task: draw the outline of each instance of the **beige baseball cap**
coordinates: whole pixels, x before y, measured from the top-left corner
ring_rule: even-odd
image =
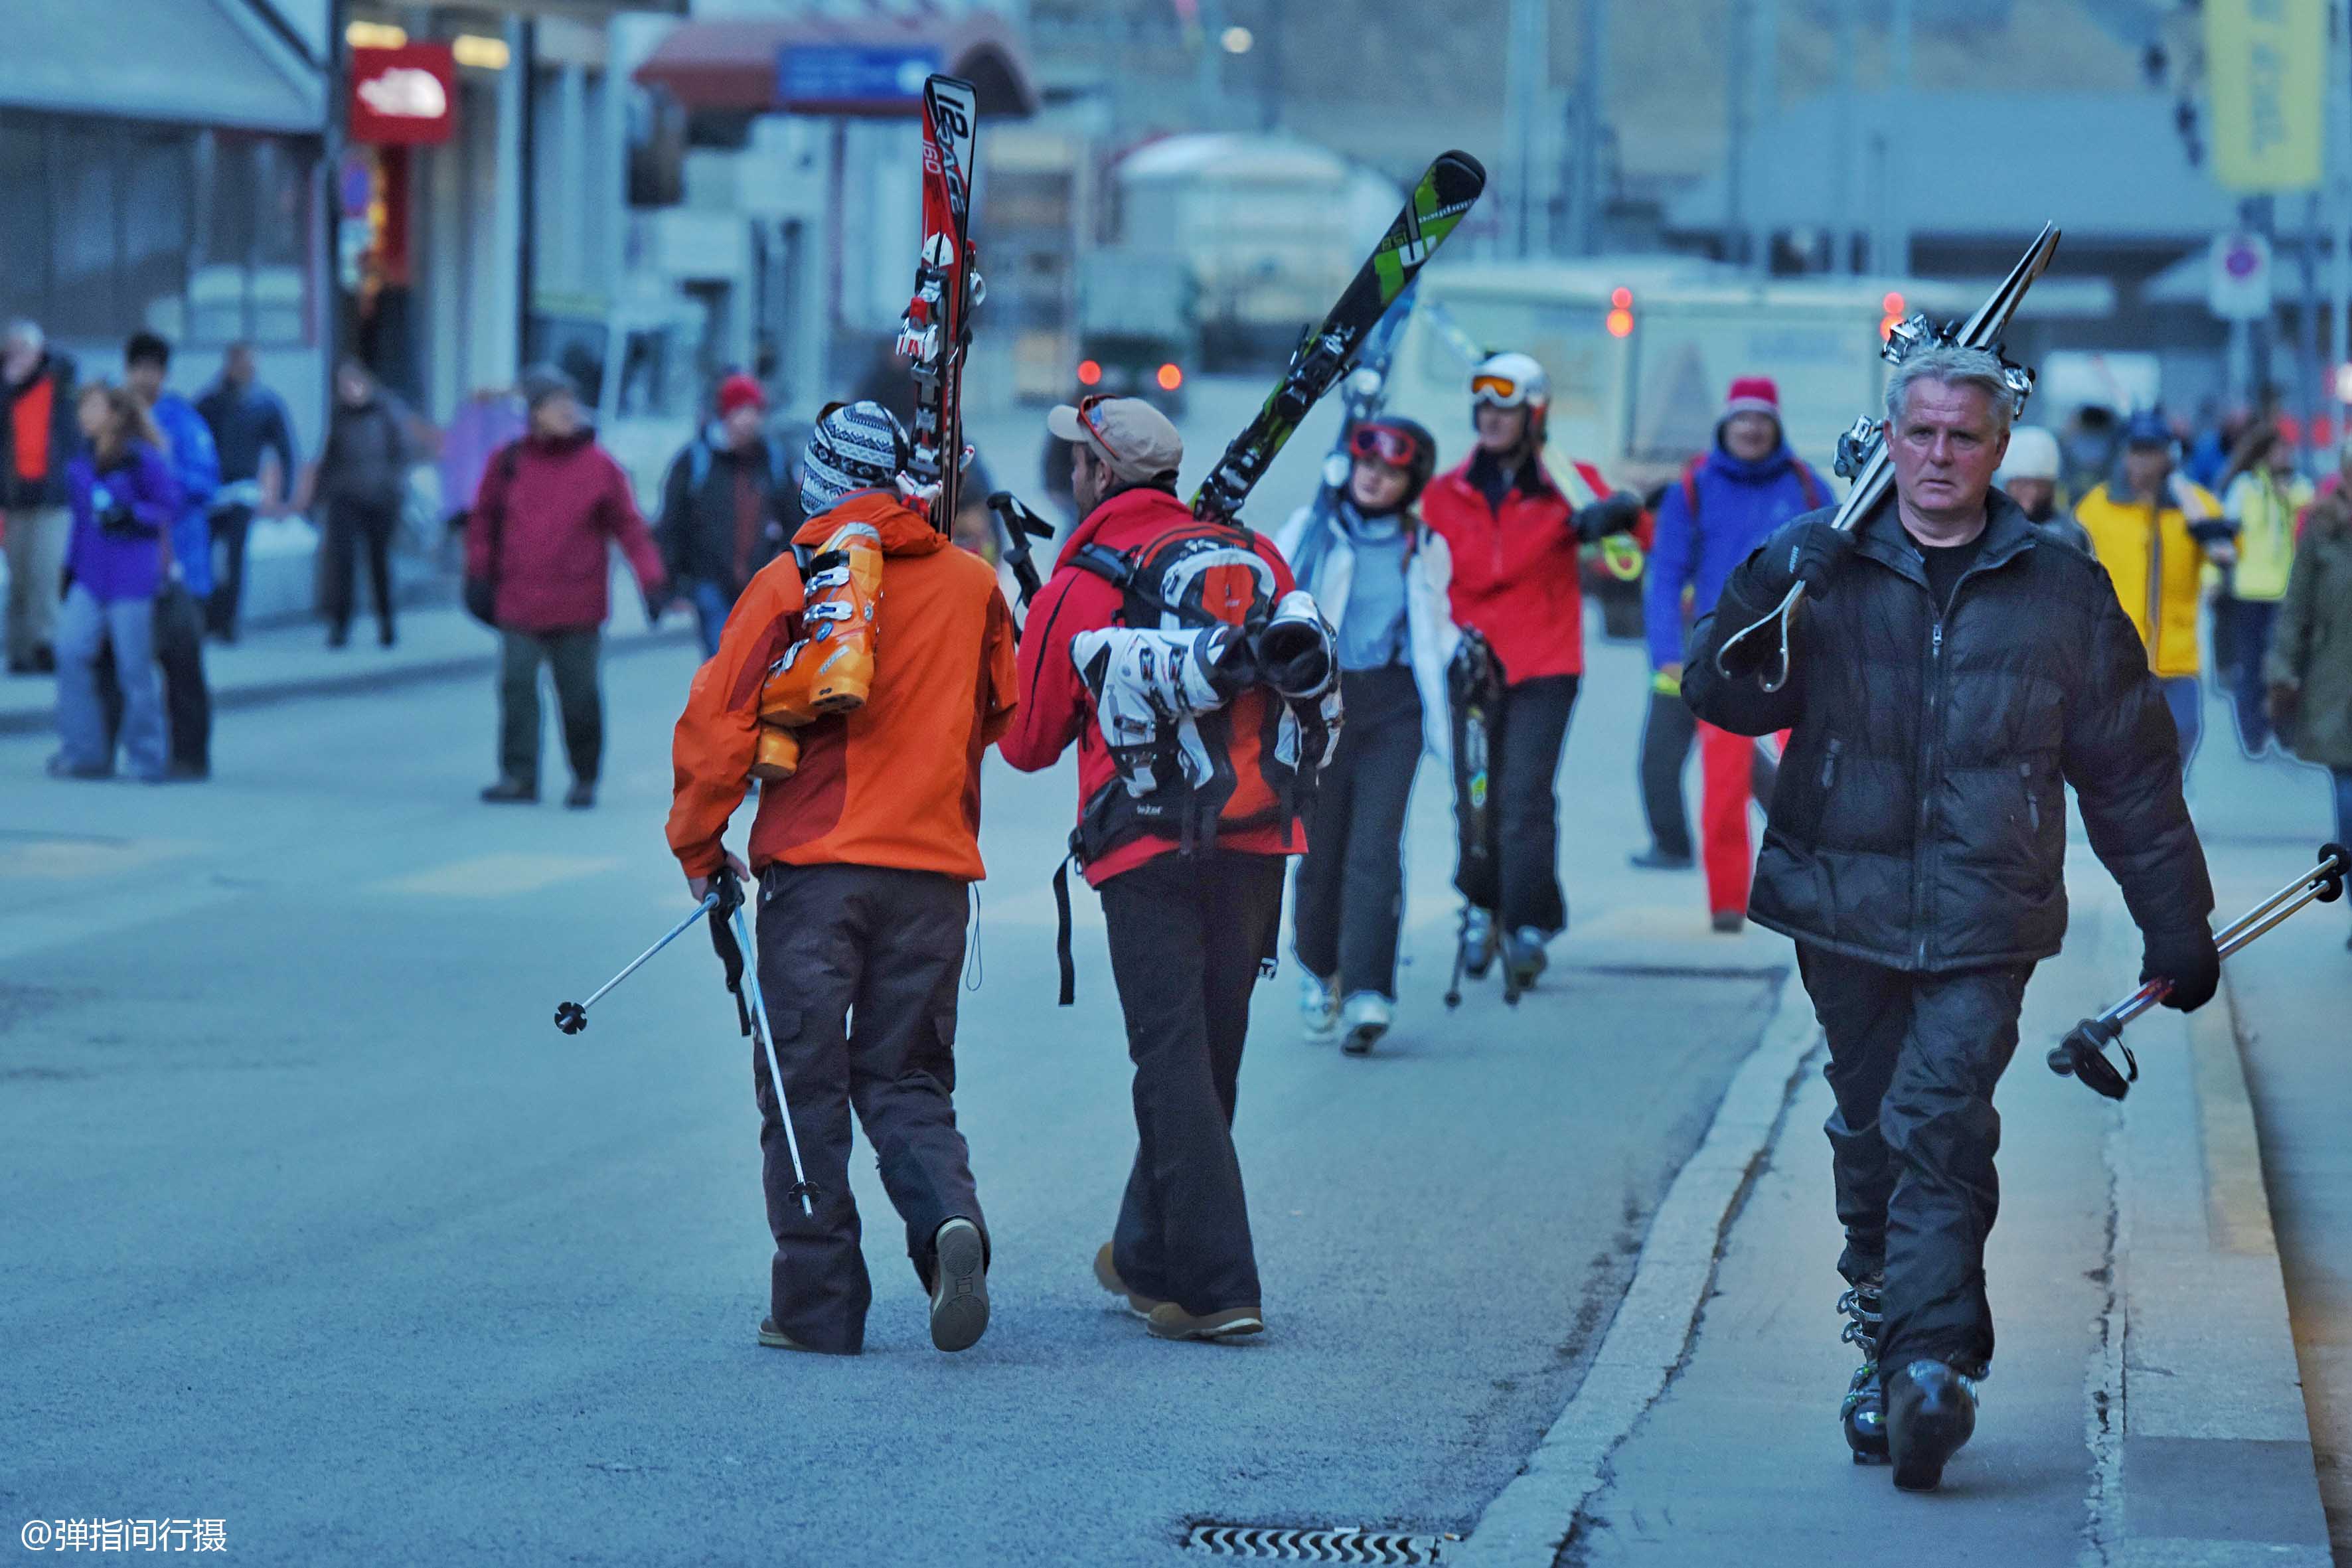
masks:
[[[1076,405],[1059,405],[1050,411],[1046,422],[1050,434],[1064,441],[1085,444],[1123,480],[1139,484],[1173,472],[1181,466],[1183,450],[1181,437],[1171,420],[1150,403],[1140,398],[1088,396]]]

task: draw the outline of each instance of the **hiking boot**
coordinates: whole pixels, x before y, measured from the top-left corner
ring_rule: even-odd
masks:
[[[1746,923],[1746,917],[1741,910],[1721,910],[1714,912],[1711,918],[1712,930],[1718,934],[1736,935],[1741,932]]]
[[[1490,911],[1473,906],[1465,910],[1460,935],[1461,969],[1467,977],[1475,980],[1486,977],[1496,955],[1496,943],[1494,916]]]
[[[537,784],[509,777],[502,777],[499,782],[481,790],[479,799],[488,804],[536,804],[539,797]]]
[[[1311,1043],[1327,1042],[1332,1036],[1339,1018],[1339,1003],[1334,985],[1309,972],[1301,971],[1299,1009],[1304,1037]]]
[[[1841,1424],[1856,1466],[1889,1463],[1885,1417],[1885,1394],[1877,1360],[1877,1347],[1882,1321],[1884,1273],[1874,1272],[1845,1292],[1836,1309],[1849,1319],[1841,1341],[1858,1346],[1864,1359],[1853,1376],[1841,1407]]]
[[[1695,864],[1694,858],[1688,855],[1672,855],[1654,846],[1648,849],[1628,856],[1629,864],[1635,868],[1664,871],[1680,871],[1691,869]]]
[[[1885,1379],[1886,1428],[1896,1488],[1922,1492],[1937,1489],[1947,1461],[1972,1436],[1978,1405],[1977,1379],[1941,1361],[1922,1358],[1908,1363]]]
[[[772,1317],[761,1321],[758,1332],[758,1342],[761,1346],[817,1353],[810,1347],[802,1344],[776,1328]]]
[[[1510,989],[1519,993],[1530,989],[1548,965],[1545,934],[1538,927],[1521,927],[1505,941],[1503,957]]]
[[[575,781],[567,793],[563,805],[569,809],[579,810],[593,808],[596,798],[596,784],[588,781]]]
[[[1135,1317],[1147,1319],[1164,1303],[1131,1290],[1118,1273],[1113,1259],[1113,1244],[1105,1243],[1095,1258],[1094,1269],[1097,1281],[1106,1291],[1124,1299],[1129,1311]]]
[[[1213,1342],[1257,1334],[1265,1329],[1259,1308],[1253,1306],[1228,1308],[1200,1316],[1190,1315],[1177,1303],[1163,1302],[1150,1310],[1146,1323],[1151,1336],[1168,1340],[1192,1340]]]
[[[984,1241],[977,1226],[968,1218],[957,1217],[944,1221],[935,1235],[935,1264],[931,1292],[930,1331],[935,1347],[949,1353],[968,1349],[982,1338],[989,1320]]]
[[[1343,1049],[1346,1054],[1360,1056],[1368,1054],[1376,1041],[1388,1031],[1392,1019],[1393,1005],[1389,998],[1375,992],[1360,992],[1349,996],[1341,1011],[1339,1021],[1344,1034]]]

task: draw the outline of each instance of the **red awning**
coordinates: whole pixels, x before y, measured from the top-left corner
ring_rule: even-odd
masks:
[[[1025,119],[1037,108],[1037,95],[1017,40],[1006,23],[995,13],[976,11],[952,16],[935,14],[889,14],[847,18],[812,15],[773,19],[726,19],[686,23],[673,30],[633,76],[641,84],[665,89],[688,110],[756,113],[779,112],[895,117],[917,112],[914,100],[890,105],[785,100],[781,64],[787,50],[927,46],[936,51],[945,71],[972,82],[983,116]]]

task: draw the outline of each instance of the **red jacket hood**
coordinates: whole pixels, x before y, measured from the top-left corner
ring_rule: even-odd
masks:
[[[835,530],[848,521],[872,524],[879,534],[886,557],[925,556],[947,546],[950,541],[933,527],[928,516],[911,509],[895,493],[877,489],[852,493],[829,510],[805,521],[793,537],[794,544],[813,548],[821,547]]]

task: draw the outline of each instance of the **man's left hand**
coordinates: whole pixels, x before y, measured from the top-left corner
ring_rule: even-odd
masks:
[[[690,895],[698,904],[709,893],[711,877],[690,877],[687,879]],[[747,883],[751,880],[751,872],[743,861],[730,850],[725,854],[725,866],[735,874],[739,880]]]
[[[2221,960],[2212,931],[2202,921],[2177,930],[2144,932],[2144,960],[2140,982],[2165,981],[2170,988],[2162,999],[2163,1006],[2191,1013],[2210,1001],[2218,989]]]

